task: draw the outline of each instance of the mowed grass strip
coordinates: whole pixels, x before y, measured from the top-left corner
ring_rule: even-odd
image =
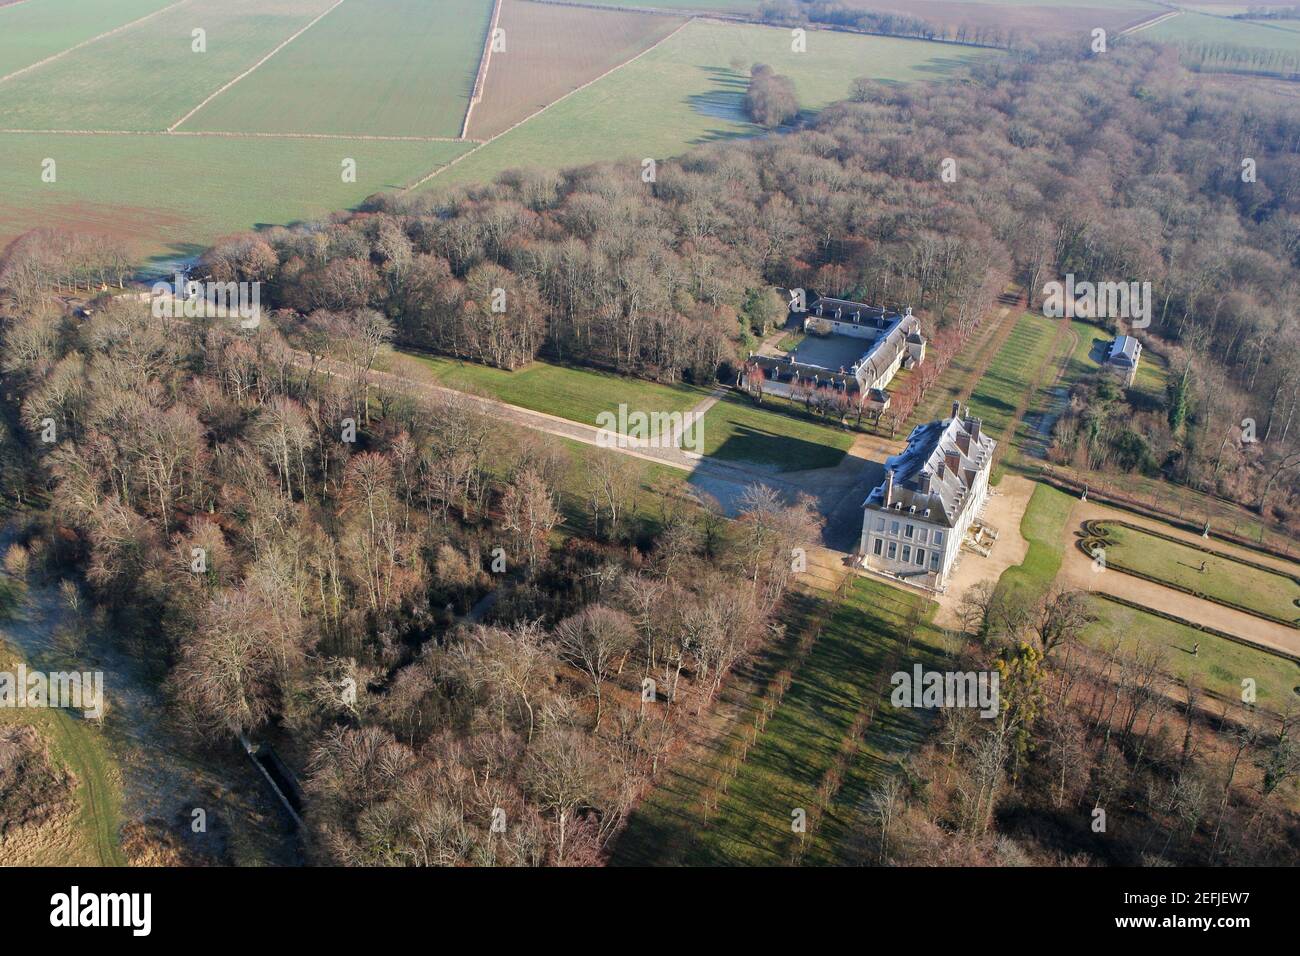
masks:
[[[554,169],[607,160],[630,159],[629,175],[640,176],[643,157],[673,157],[698,144],[756,134],[762,131],[745,118],[742,107],[750,66],[762,62],[794,80],[802,107],[810,112],[847,96],[852,79],[863,75],[902,81],[940,78],[988,54],[984,51],[942,44],[810,30],[807,54],[792,53],[789,29],[696,20],[691,22],[651,52],[561,102],[484,147],[443,174],[428,180],[421,188],[490,180],[506,169],[531,166]]]
[[[1085,632],[1084,641],[1090,646],[1103,650],[1119,639],[1131,650],[1137,646],[1157,646],[1164,649],[1166,671],[1183,681],[1195,678],[1204,689],[1240,702],[1244,679],[1254,679],[1260,705],[1279,711],[1298,702],[1295,688],[1300,688],[1300,665],[1285,658],[1242,644],[1212,635],[1162,617],[1116,603],[1095,595],[1090,598],[1090,610],[1096,619]]]
[[[401,351],[392,357],[392,369],[395,373],[495,399],[513,405],[594,427],[600,427],[597,417],[606,411],[618,415],[620,404],[625,404],[629,412],[680,412],[688,410],[709,395],[708,391],[687,385],[663,385],[592,369],[578,368],[536,361],[514,372],[440,356]]]
[[[9,849],[10,858],[21,852],[27,865],[56,866],[124,866],[126,861],[119,844],[121,798],[113,770],[114,763],[101,732],[85,720],[59,709],[39,708],[20,709],[0,708],[0,724],[33,726],[47,743],[53,763],[69,770],[75,777],[73,797],[77,807],[74,823],[70,829],[43,828],[39,836],[50,841]],[[4,638],[4,626],[0,622],[0,671],[14,673],[23,658]]]
[[[682,23],[682,18],[539,3],[528,0],[504,0],[499,25],[507,37],[507,49],[492,55],[481,100],[474,109],[468,134],[473,138],[484,139],[496,135],[555,100],[648,48]]]
[[[1270,617],[1291,621],[1300,618],[1300,583],[1282,574],[1271,573],[1228,558],[1206,553],[1198,549],[1113,523],[1105,523],[1107,540],[1105,551],[1108,564],[1129,568],[1162,581],[1202,594],[1209,598],[1252,609]]]
[[[0,76],[4,76],[85,42],[170,5],[176,0],[41,0],[34,2],[29,1],[0,7]]]
[[[1064,532],[1076,499],[1050,485],[1037,483],[1020,524],[1020,533],[1029,545],[1023,564],[1006,569],[998,583],[998,593],[1005,598],[1016,596],[1028,603],[1034,602],[1049,590],[1060,570],[1063,558]]]
[[[165,129],[216,90],[256,62],[332,4],[335,0],[194,0],[0,85],[0,127],[12,129],[47,129],[148,131]],[[206,51],[195,53],[193,31],[203,29]]]
[[[458,137],[477,69],[493,4],[490,0],[346,0],[336,9],[255,71],[188,119],[181,129],[201,130]]]
[[[983,430],[1002,443],[1012,437],[1009,432],[1017,409],[1051,358],[1052,346],[1057,330],[1055,322],[1040,315],[1023,313],[969,398],[967,405],[970,413],[983,419]]]
[[[839,463],[853,443],[853,434],[836,425],[815,419],[787,402],[784,412],[771,407],[755,406],[750,399],[727,395],[707,411],[702,423],[704,454],[722,460],[740,461],[776,467],[783,472],[833,467]],[[770,403],[781,399],[766,399]]]
[[[845,736],[893,652],[901,649],[901,631],[912,604],[926,599],[870,579],[857,578],[830,615],[776,711],[748,755],[706,826],[679,807],[677,825],[689,827],[693,838],[680,863],[720,865],[779,865],[787,862],[796,837],[791,827],[793,811],[801,807],[811,814],[822,777],[833,764]],[[811,863],[838,859],[850,849],[843,842],[855,825],[860,798],[893,768],[895,760],[917,746],[928,724],[923,711],[893,711],[887,696],[876,704],[876,716],[867,729],[865,745],[837,798],[812,837],[814,844],[804,861]],[[939,639],[932,634],[904,663],[934,654]],[[800,616],[788,621],[793,627],[817,610],[797,601],[790,608]],[[670,817],[663,813],[660,826]]]
[[[134,242],[133,251],[142,257],[173,252],[198,253],[203,245],[231,232],[310,219],[355,206],[375,191],[399,187],[430,167],[446,163],[466,149],[464,143],[269,139],[161,135],[88,135],[0,134],[0,196],[0,240],[8,240],[28,229],[40,226],[113,235]],[[46,156],[57,160],[57,183],[40,182],[41,163]],[[356,160],[357,182],[343,183],[340,164],[345,157]]]

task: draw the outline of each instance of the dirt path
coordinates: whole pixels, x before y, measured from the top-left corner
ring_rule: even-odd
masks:
[[[1085,517],[1096,517],[1091,509],[1100,507],[1091,502],[1076,502],[1062,534],[1060,545],[1064,557],[1057,581],[1075,588],[1108,594],[1228,633],[1267,650],[1279,650],[1292,654],[1300,654],[1300,631],[1206,600],[1155,583],[1114,569],[1096,571],[1093,560],[1077,549],[1075,534]],[[1117,515],[1110,509],[1104,509],[1110,518]],[[1165,532],[1177,530],[1165,527],[1160,529]],[[1130,515],[1122,513],[1123,520],[1129,520]]]
[[[482,99],[488,70],[490,66],[494,36],[499,24],[503,0],[494,0],[494,5],[488,28],[485,37],[479,65],[464,116],[460,136],[462,140],[467,137],[475,105]]]
[[[1028,552],[1029,542],[1020,534],[1020,525],[1035,487],[1035,482],[1017,475],[1006,475],[1000,483],[991,489],[981,517],[984,522],[998,531],[999,536],[987,557],[967,550],[961,552],[956,565],[949,577],[944,592],[934,597],[939,606],[934,622],[941,627],[956,629],[960,627],[960,605],[963,595],[971,588],[984,581],[998,582],[1005,569],[1022,564]]]
[[[1146,20],[1120,31],[1116,37],[1125,37],[1147,29],[1158,24],[1180,15],[1184,11],[1180,10],[1173,10],[1157,14]]]

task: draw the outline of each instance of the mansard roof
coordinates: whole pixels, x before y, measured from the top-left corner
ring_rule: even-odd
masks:
[[[990,467],[996,444],[982,429],[981,419],[956,414],[951,418],[918,425],[909,436],[906,449],[886,461],[887,476],[884,482],[871,491],[864,503],[865,508],[901,513],[933,523],[954,527],[967,504],[971,487],[980,471]]]

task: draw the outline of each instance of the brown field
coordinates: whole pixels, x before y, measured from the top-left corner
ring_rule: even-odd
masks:
[[[852,5],[871,10],[915,16],[951,30],[963,26],[969,31],[995,29],[1013,32],[1025,39],[1053,37],[1076,33],[1086,36],[1092,28],[1101,27],[1113,33],[1160,13],[1160,9],[1150,4],[1135,1],[1132,6],[1099,7],[1086,5],[1037,5],[1014,3],[974,3],[957,0],[847,0]]]
[[[37,224],[41,227],[76,233],[100,235],[124,241],[134,252],[143,250],[152,241],[157,239],[160,227],[178,227],[186,224],[185,218],[171,211],[126,205],[68,201],[44,203],[38,207],[23,207],[7,203],[0,207],[0,256],[9,244]]]
[[[574,89],[595,78],[662,39],[682,22],[682,18],[548,5],[521,0],[504,0],[499,24],[506,34],[506,50],[492,55],[481,100],[474,108],[468,133],[474,139],[486,139],[506,129]]]

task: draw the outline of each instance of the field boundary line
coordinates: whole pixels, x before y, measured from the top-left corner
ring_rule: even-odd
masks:
[[[426,142],[459,143],[481,144],[476,140],[464,140],[459,138],[371,134],[331,133],[256,132],[192,130],[149,130],[0,128],[0,134],[78,135],[85,136],[160,136],[238,138],[297,139]]]
[[[1174,10],[1170,11],[1164,11],[1122,30],[1116,34],[1117,38],[1129,36],[1136,33],[1178,16],[1184,11],[1181,10]]]
[[[503,4],[503,0],[495,0],[492,16],[490,20],[480,60],[479,68],[470,95],[462,125],[460,137],[463,141],[468,135],[468,131],[474,107],[482,97],[484,92],[487,74],[490,64],[494,36],[498,27]]]
[[[676,28],[658,41],[630,58],[617,64],[598,76],[586,82],[528,115],[511,126],[485,140],[479,141],[477,145],[452,161],[437,168],[399,191],[404,193],[412,191],[491,143],[522,126],[548,110],[647,55],[674,37],[697,18],[689,17]]]
[[[79,49],[128,29],[154,17],[183,5],[190,0],[178,0],[176,2],[161,8],[134,20],[76,44],[66,49],[0,77],[0,84],[67,55]]]
[[[181,125],[217,97],[253,72],[343,3],[345,0],[337,0],[331,6],[322,12],[297,31],[283,41],[249,68],[226,83],[166,129],[166,133],[172,133]]]

